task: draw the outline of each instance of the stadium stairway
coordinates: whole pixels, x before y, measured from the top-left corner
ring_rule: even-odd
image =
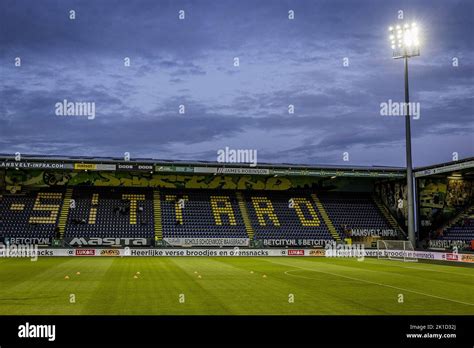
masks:
[[[341,239],[338,233],[328,215],[324,207],[315,193],[311,193],[311,197],[315,203],[325,223],[328,228],[331,235],[336,241],[340,241]]]
[[[97,194],[93,194],[92,197],[92,205],[90,209],[88,223],[92,225],[96,223],[97,217],[97,208],[99,197],[99,195]]]
[[[250,220],[247,209],[247,205],[240,191],[236,193],[236,195],[237,199],[240,210],[245,226],[249,239],[252,240],[254,239],[254,231],[252,226]]]
[[[443,230],[449,229],[457,224],[463,219],[469,218],[474,212],[474,205],[470,205],[465,209],[463,210],[445,225],[443,226]]]
[[[162,240],[163,236],[162,218],[161,211],[161,199],[159,191],[155,190],[154,189],[153,196],[154,221],[155,239],[156,240]]]
[[[64,234],[66,226],[68,216],[71,203],[71,201],[73,190],[72,188],[68,188],[66,191],[63,202],[59,219],[58,225],[61,239],[64,237]]]
[[[372,195],[373,200],[379,210],[388,222],[391,228],[397,231],[402,236],[406,238],[407,236],[405,232],[398,223],[397,221],[392,215],[388,209],[381,201],[376,195]]]

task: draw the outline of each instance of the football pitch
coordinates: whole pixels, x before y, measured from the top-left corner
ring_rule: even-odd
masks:
[[[389,315],[474,314],[474,268],[453,265],[405,262],[371,259],[367,258],[363,261],[352,259],[265,257],[212,258],[198,257],[42,257],[35,261],[16,258],[0,259],[0,315],[26,315],[30,314],[53,315],[122,315],[352,315]]]

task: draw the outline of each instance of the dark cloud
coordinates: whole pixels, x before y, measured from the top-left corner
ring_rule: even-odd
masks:
[[[353,164],[382,165],[404,165],[404,118],[380,116],[380,104],[389,100],[403,101],[403,61],[390,59],[386,27],[396,21],[397,11],[403,8],[406,18],[420,22],[425,36],[421,56],[410,60],[411,100],[421,104],[421,119],[413,121],[414,159],[416,166],[449,160],[454,150],[464,157],[473,156],[474,108],[474,43],[472,33],[474,5],[470,0],[447,1],[435,0],[426,5],[426,1],[326,0],[259,0],[129,1],[107,0],[101,1],[4,0],[0,4],[0,151],[45,154],[115,156],[127,151],[138,157],[201,160],[214,160],[217,149],[227,146],[258,149],[261,162],[341,163],[342,152],[349,151]],[[63,100],[96,102],[96,119],[57,117],[54,113],[54,103]],[[22,68],[13,67],[14,57],[22,57]],[[186,10],[186,21],[177,20],[180,9]],[[68,20],[70,9],[76,10],[76,21]],[[287,20],[289,9],[295,10],[295,21]],[[186,115],[178,114],[178,105],[186,105]],[[233,67],[233,57],[240,57],[241,67]],[[288,114],[288,104],[294,104],[296,114]],[[124,57],[130,57],[131,67],[124,67]],[[453,57],[459,61],[459,67],[452,67]],[[346,57],[350,66],[342,66]]]

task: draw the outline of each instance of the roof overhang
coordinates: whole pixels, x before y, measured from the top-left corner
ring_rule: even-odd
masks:
[[[363,177],[386,178],[405,178],[405,169],[400,167],[390,167],[376,166],[372,167],[364,166],[324,165],[278,164],[261,163],[255,166],[243,163],[226,163],[199,161],[177,161],[153,159],[146,158],[125,160],[120,158],[106,157],[77,157],[22,155],[20,160],[16,160],[15,156],[0,155],[0,169],[15,169],[32,170],[36,169],[49,170],[78,170],[83,171],[87,170],[94,171],[151,172],[167,174],[172,173],[190,175],[194,174],[215,175],[244,175],[291,176],[336,177]]]

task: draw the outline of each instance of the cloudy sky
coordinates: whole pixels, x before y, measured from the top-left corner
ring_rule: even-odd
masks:
[[[121,156],[128,151],[132,157],[216,161],[218,149],[257,149],[259,162],[321,164],[378,165],[404,166],[404,117],[380,116],[380,104],[389,101],[403,102],[403,61],[392,59],[387,27],[404,22],[398,19],[401,10],[407,22],[416,21],[422,29],[422,55],[410,60],[411,100],[421,104],[420,118],[412,121],[414,165],[418,166],[450,161],[455,151],[462,158],[474,156],[474,2],[470,0],[398,1],[386,0],[248,0],[138,1],[0,0],[0,152],[49,155]],[[95,118],[56,115],[55,104],[62,101],[95,103]],[[343,162],[343,152],[349,153],[349,162]],[[21,66],[15,66],[15,57],[21,58]],[[179,18],[179,10],[184,10],[185,20]],[[287,18],[290,10],[294,10],[294,19]],[[125,66],[125,57],[130,58],[130,66]],[[184,106],[184,114],[179,113],[180,104]],[[70,19],[71,10],[75,11],[75,19]],[[288,113],[290,103],[295,113]]]

